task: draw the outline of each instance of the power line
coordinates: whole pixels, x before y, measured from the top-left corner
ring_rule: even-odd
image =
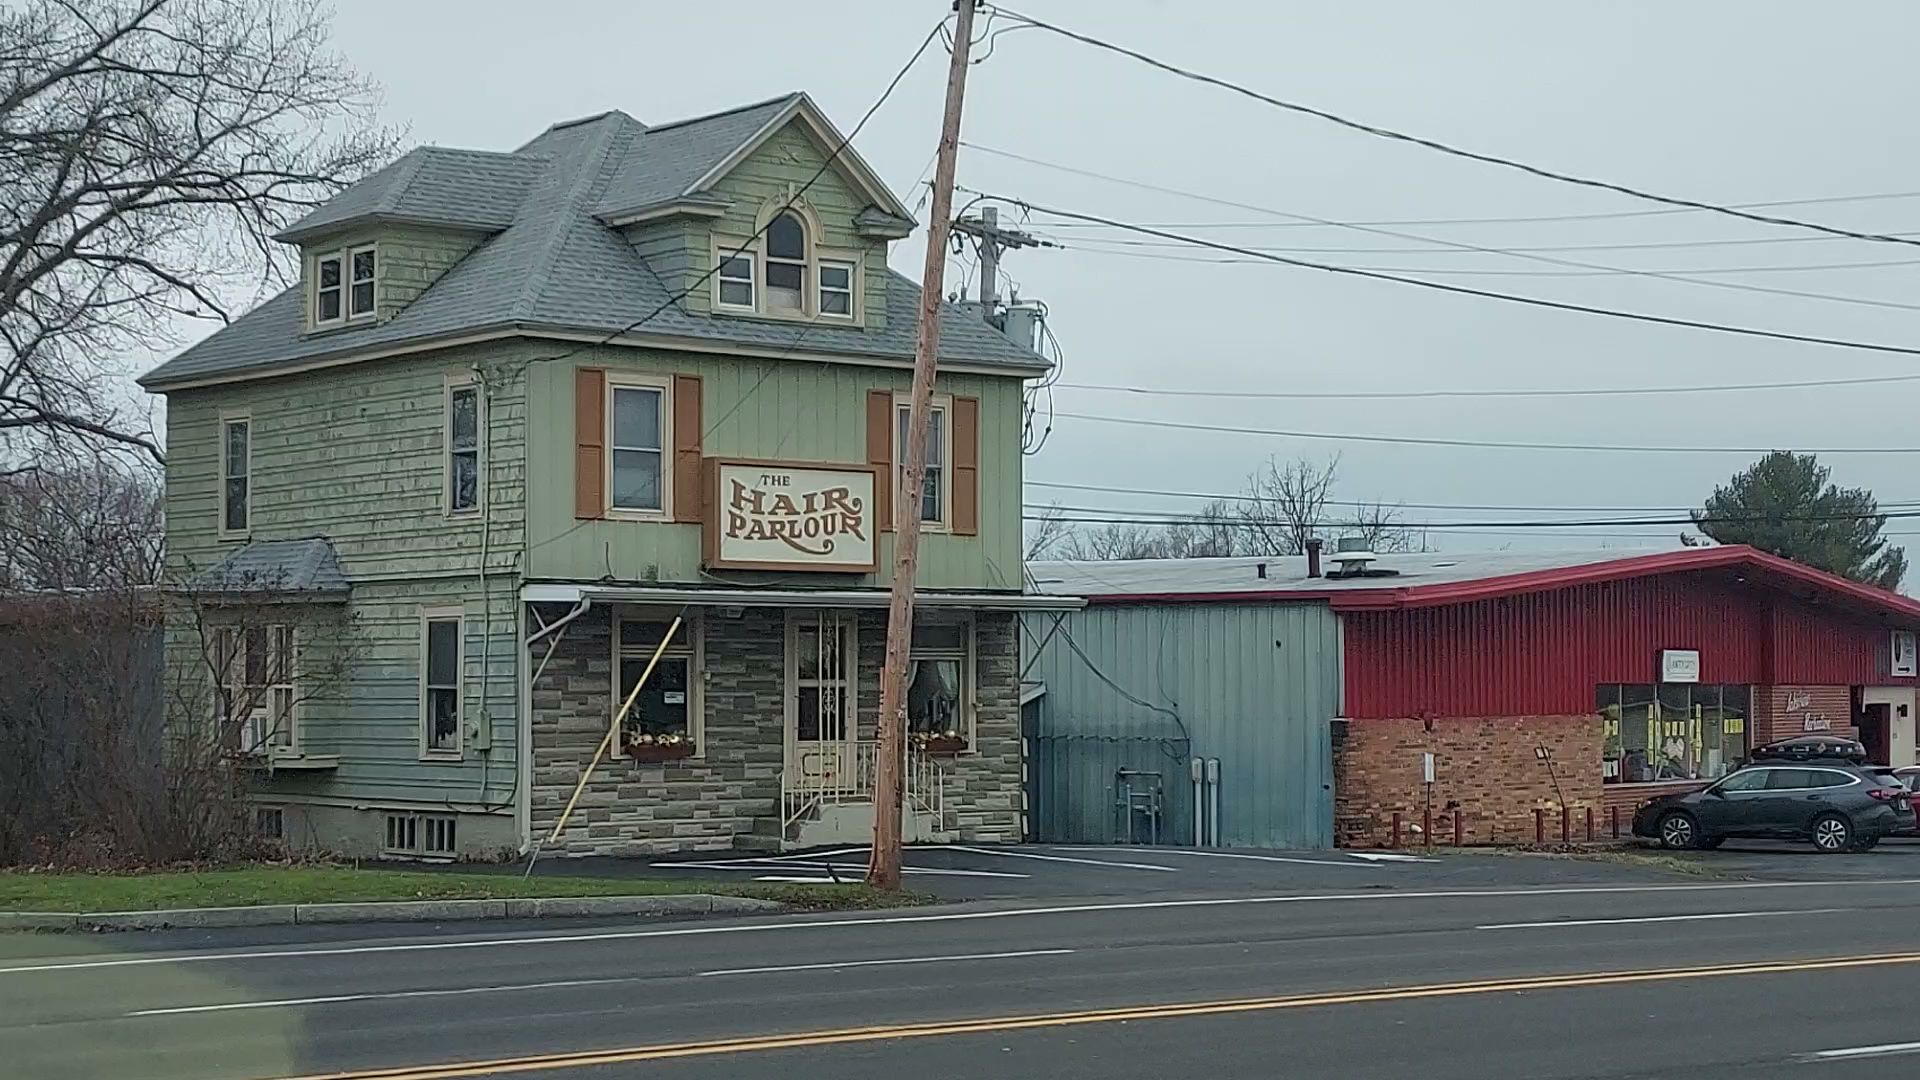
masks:
[[[1055,385],[1070,389],[1118,392],[1141,396],[1245,399],[1326,400],[1397,400],[1451,398],[1530,398],[1659,395],[1762,391],[1891,384],[1920,381],[1920,374],[1731,384],[1609,388],[1531,389],[1452,389],[1356,391],[1293,391],[1207,390],[1156,388],[1111,384],[1060,382]]]
[[[1651,241],[1541,245],[1518,245],[1492,249],[1502,252],[1550,252],[1676,249],[1805,243],[1830,243],[1839,238],[1823,236],[1788,236],[1784,237],[1739,238],[1683,241]],[[1400,254],[1445,255],[1457,252],[1427,248],[1382,247],[1323,247],[1275,246],[1255,250],[1307,254]],[[1098,227],[1087,223],[1058,222],[1049,226],[1055,229],[1077,229]],[[1144,244],[1140,242],[1094,237],[1111,243],[1153,247],[1175,247],[1179,245]],[[1163,228],[1175,227],[1160,223],[1148,223],[1150,227]],[[1901,232],[1894,235],[1920,236],[1920,232]]]
[[[1030,157],[1019,157],[1024,161],[1040,166],[1123,185],[1140,187],[1177,196],[1230,205],[1272,215],[1303,220],[1319,225],[1414,241],[1460,252],[1501,255],[1591,272],[1648,277],[1713,288],[1787,296],[1874,307],[1920,310],[1920,304],[1830,294],[1741,283],[1698,279],[1673,271],[1640,269],[1585,262],[1513,249],[1492,247],[1350,222],[1343,222],[1290,211],[1233,202],[1178,189],[1151,184]],[[1156,241],[1107,240],[1111,243],[1149,245]],[[1420,273],[1425,271],[1413,269],[1404,272]],[[1381,273],[1382,268],[1369,268]]]
[[[995,9],[1013,20],[1127,57],[1182,78],[1224,89],[1276,108],[1311,116],[1374,136],[1415,145],[1438,152],[1522,172],[1542,178],[1608,191],[1670,206],[1710,212],[1759,223],[1805,229],[1850,239],[1920,246],[1920,241],[1893,235],[1855,231],[1793,218],[1756,213],[1733,206],[1657,194],[1621,183],[1564,173],[1508,158],[1464,149],[1444,142],[1358,121],[1332,112],[1277,98],[1225,79],[1182,68],[1132,49],[1051,24],[1003,7]]]
[[[1662,268],[1655,270],[1616,268],[1585,270],[1531,270],[1357,265],[1353,268],[1376,272],[1457,276],[1590,277],[1673,274],[1696,275],[1731,275],[1786,272],[1819,272],[1920,266],[1920,259],[1905,259],[1816,264],[1786,264],[1742,267]],[[1253,264],[1260,260],[1245,258],[1180,255],[1156,251],[1125,250],[1142,243],[1095,237],[1085,241],[1053,242],[1060,249],[1155,260],[1209,264]],[[1177,249],[1185,245],[1153,243],[1154,248]],[[1486,249],[1490,253],[1509,254],[1515,249]],[[1450,254],[1454,252],[1442,250],[1430,254]],[[1117,249],[1097,245],[1118,245]]]
[[[1610,444],[1577,444],[1526,442],[1508,442],[1408,436],[1312,432],[1095,415],[1061,411],[1054,414],[1059,418],[1144,427],[1270,436],[1322,441],[1378,443],[1406,445],[1517,450],[1685,454],[1732,454],[1755,455],[1771,453],[1782,447],[1645,446]],[[1797,452],[1808,454],[1920,454],[1920,447],[1830,447],[1826,448],[1795,448]]]
[[[1543,215],[1357,220],[1347,224],[1379,226],[1436,226],[1545,223],[1636,218],[1698,213],[1696,209],[1689,207],[1628,211]],[[1920,197],[1920,190],[1735,203],[1726,204],[1738,208],[1751,208],[1887,200]],[[1145,223],[1160,228],[1285,229],[1324,227],[1310,222],[1243,221],[1158,221]],[[964,141],[961,145],[984,152],[1019,159],[1020,155]]]
[[[1392,509],[1458,510],[1494,512],[1568,512],[1591,513],[1614,512],[1645,514],[1668,512],[1691,513],[1691,506],[1643,506],[1536,505],[1429,503],[1379,500],[1363,501],[1326,499],[1323,505],[1362,508],[1384,507]],[[1029,480],[1022,481],[1026,487],[1145,496],[1239,502],[1262,502],[1261,497],[1245,494],[1229,494]],[[1878,503],[1883,507],[1920,507],[1920,499]]]
[[[1512,521],[1390,521],[1392,528],[1416,531],[1440,531],[1452,529],[1486,529],[1525,530],[1551,528],[1595,528],[1680,525],[1821,523],[1920,518],[1920,508],[1865,514],[1742,515],[1695,518],[1691,516],[1581,519],[1547,519]],[[1109,524],[1246,526],[1252,524],[1246,518],[1193,515],[1154,514],[1099,507],[1042,507],[1023,503],[1023,519],[1028,511],[1040,511],[1036,518],[1079,523]],[[1098,517],[1080,517],[1075,514],[1102,515]]]
[[[1662,325],[1686,327],[1745,336],[1832,346],[1842,348],[1907,355],[1920,355],[1920,348],[1889,345],[1775,331],[1613,309],[1500,292],[1264,253],[1241,247],[1127,223],[1110,218],[1047,207],[1025,200],[968,189],[972,193],[1007,202],[1028,210],[1074,220],[1090,221],[1162,238],[1183,241],[1194,246],[1250,256],[1267,261],[1338,274],[1392,282],[1438,291],[1551,309],[1584,313]]]

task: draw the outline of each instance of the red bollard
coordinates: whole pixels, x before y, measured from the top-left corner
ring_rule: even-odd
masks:
[[[1545,844],[1545,820],[1543,808],[1536,808],[1534,812],[1535,818],[1535,844]]]
[[[1401,813],[1397,811],[1391,815],[1391,826],[1389,848],[1398,849],[1401,845]]]
[[[1585,808],[1585,840],[1592,843],[1595,839],[1595,825],[1594,808],[1590,805]]]
[[[1562,844],[1570,842],[1570,809],[1562,804],[1560,811],[1560,836]]]
[[[1612,839],[1620,839],[1620,822],[1619,807],[1617,805],[1608,807]]]
[[[1464,815],[1462,811],[1456,810],[1453,820],[1453,842],[1456,847],[1463,846],[1463,819]]]

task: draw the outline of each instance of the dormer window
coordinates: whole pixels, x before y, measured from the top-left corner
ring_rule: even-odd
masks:
[[[372,245],[320,254],[313,259],[313,303],[312,322],[315,327],[326,327],[373,317],[376,312],[376,249]]]
[[[860,322],[861,251],[821,248],[818,243],[819,224],[809,210],[784,207],[778,210],[757,237],[748,239],[715,234],[711,237],[713,265],[711,307],[717,312],[852,322]]]
[[[797,215],[785,211],[774,219],[767,230],[765,264],[767,306],[772,311],[800,312],[805,309],[808,251],[806,231]]]

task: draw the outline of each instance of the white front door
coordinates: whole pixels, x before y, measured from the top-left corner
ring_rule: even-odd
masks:
[[[1887,730],[1888,766],[1899,767],[1920,764],[1920,732],[1916,728],[1916,712],[1915,691],[1909,688],[1871,687],[1863,689],[1861,697],[1863,706],[1887,704]]]
[[[871,778],[863,775],[871,765],[859,754],[856,682],[857,633],[852,614],[843,612],[804,610],[789,613],[786,639],[786,765],[789,789],[801,789],[845,797],[861,793]]]

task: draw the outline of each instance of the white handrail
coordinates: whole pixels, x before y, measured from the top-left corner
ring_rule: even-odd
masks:
[[[783,804],[783,829],[819,805],[872,802],[878,746],[873,740],[802,744],[782,772]],[[909,747],[906,752],[905,798],[908,805],[920,811],[937,815],[944,812],[943,769],[935,758]]]

